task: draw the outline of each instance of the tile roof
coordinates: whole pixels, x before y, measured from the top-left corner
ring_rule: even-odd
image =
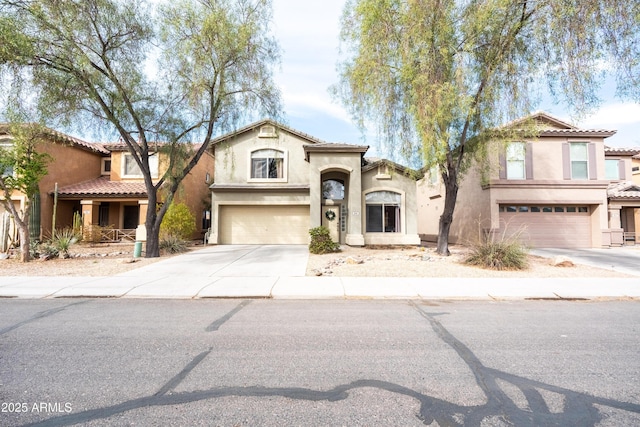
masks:
[[[636,155],[640,154],[640,147],[613,147],[605,146],[605,154],[609,154],[630,155]]]
[[[112,181],[107,176],[103,176],[96,179],[63,187],[58,190],[59,197],[86,197],[147,197],[147,192],[144,182]]]
[[[59,142],[71,145],[81,149],[104,155],[108,155],[109,151],[104,148],[102,144],[88,142],[47,127],[42,127],[44,135],[54,139],[54,142]],[[0,134],[9,134],[10,123],[0,123]],[[24,125],[29,125],[28,123]]]
[[[607,194],[609,198],[620,199],[636,199],[640,200],[640,186],[631,181],[626,181],[624,182],[614,183],[610,184],[607,190]]]

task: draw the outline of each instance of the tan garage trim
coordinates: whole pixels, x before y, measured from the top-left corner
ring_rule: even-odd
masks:
[[[506,235],[517,236],[521,242],[532,247],[583,248],[591,247],[591,223],[590,208],[586,206],[551,205],[547,206],[515,205],[500,205],[500,217],[501,231],[506,231]]]
[[[220,243],[225,244],[308,244],[309,240],[310,216],[310,209],[308,205],[220,205],[219,210],[219,225]]]

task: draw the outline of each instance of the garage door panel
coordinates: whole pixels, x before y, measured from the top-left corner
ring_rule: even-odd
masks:
[[[535,247],[579,248],[591,247],[591,222],[589,213],[547,212],[500,212],[501,230],[506,230],[506,235],[518,237],[520,241],[530,246]]]
[[[221,243],[226,244],[309,244],[309,206],[299,205],[253,205],[249,206],[245,205],[239,206],[220,206],[220,217],[219,222]]]

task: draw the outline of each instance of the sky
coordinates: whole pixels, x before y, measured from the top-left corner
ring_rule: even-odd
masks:
[[[367,155],[384,157],[386,153],[377,153],[375,140],[371,135],[365,140],[340,102],[331,98],[328,88],[339,81],[336,68],[339,57],[339,43],[340,20],[345,0],[273,0],[274,14],[274,33],[283,51],[281,69],[274,75],[281,88],[286,116],[286,125],[328,142],[340,142],[356,144],[365,143],[372,146]],[[606,145],[618,147],[640,147],[640,104],[625,103],[612,97],[614,91],[611,86],[605,86],[601,95],[605,99],[598,111],[576,124],[562,105],[555,105],[551,102],[540,105],[538,109],[583,128],[617,130],[616,135],[605,140]]]

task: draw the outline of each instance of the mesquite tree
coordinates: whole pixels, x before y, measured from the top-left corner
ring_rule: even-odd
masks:
[[[445,205],[440,219],[437,252],[448,256],[448,240],[460,180],[473,155],[484,147],[498,125],[530,113],[543,90],[548,89],[557,100],[564,100],[574,113],[585,113],[598,104],[598,90],[606,74],[612,74],[617,78],[619,93],[640,100],[640,2],[611,0],[348,0],[343,14],[341,38],[346,48],[347,58],[340,64],[340,83],[333,89],[362,126],[377,122],[379,135],[390,150],[403,152],[408,157],[419,155],[426,168],[437,166],[445,188]]]
[[[0,64],[13,89],[22,91],[22,98],[36,103],[44,119],[64,118],[66,123],[90,120],[114,131],[127,146],[143,175],[149,203],[145,224],[147,231],[146,257],[157,257],[159,253],[159,230],[162,219],[181,182],[197,163],[208,147],[211,137],[238,124],[240,118],[260,111],[270,116],[278,116],[280,109],[279,93],[272,80],[272,66],[279,61],[279,46],[270,34],[271,0],[181,0],[149,3],[143,0],[0,0]],[[148,159],[161,149],[168,157],[166,169],[155,179]]]

